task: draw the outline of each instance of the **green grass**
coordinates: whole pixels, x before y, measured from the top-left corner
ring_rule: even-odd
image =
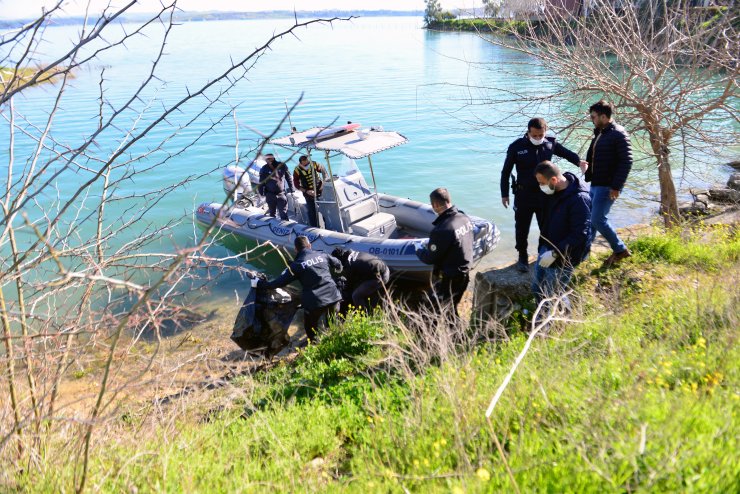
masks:
[[[354,315],[294,360],[260,375],[238,381],[230,396],[213,396],[227,406],[203,421],[183,417],[174,429],[144,427],[140,421],[122,420],[115,440],[96,443],[89,485],[108,492],[307,492],[513,492],[512,483],[495,444],[500,442],[520,492],[740,492],[738,361],[738,234],[730,229],[699,228],[687,234],[673,233],[640,238],[629,245],[635,255],[611,271],[592,270],[602,259],[593,259],[579,271],[578,290],[584,321],[569,324],[551,338],[536,340],[502,397],[489,424],[482,414],[528,337],[514,329],[508,341],[483,344],[422,370],[389,362],[387,341],[403,342],[396,327],[381,322],[381,313],[369,318]],[[43,460],[41,472],[27,475],[18,487],[33,492],[71,492],[74,470],[63,458],[51,456]]]

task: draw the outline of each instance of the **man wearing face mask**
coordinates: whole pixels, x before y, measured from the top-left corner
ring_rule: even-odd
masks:
[[[562,293],[569,282],[575,267],[586,258],[590,251],[591,243],[591,199],[585,185],[573,174],[569,172],[561,173],[560,169],[550,161],[544,161],[535,167],[535,176],[542,192],[551,197],[545,212],[538,258],[535,268],[535,274],[532,287],[537,303],[546,298]],[[568,305],[567,296],[563,302]]]
[[[455,315],[458,315],[457,307],[469,283],[469,273],[473,259],[473,226],[469,218],[452,204],[449,192],[444,188],[438,188],[430,193],[430,202],[434,211],[438,216],[433,223],[434,227],[430,234],[428,246],[417,246],[416,255],[423,262],[434,266],[433,295],[441,304],[452,300]]]
[[[557,142],[555,137],[546,137],[547,124],[543,118],[532,118],[528,123],[528,129],[526,134],[512,143],[508,148],[505,162],[501,174],[500,186],[503,206],[507,208],[510,203],[509,196],[510,178],[514,169],[516,169],[516,176],[511,187],[514,193],[515,235],[518,254],[517,269],[523,273],[528,271],[528,236],[533,214],[537,218],[538,228],[542,231],[544,210],[547,198],[541,193],[534,175],[534,170],[537,164],[546,160],[552,160],[553,155],[563,158],[586,171],[588,163],[579,159],[578,155]]]

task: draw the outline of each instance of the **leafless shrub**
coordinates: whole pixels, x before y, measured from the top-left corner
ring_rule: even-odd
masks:
[[[587,142],[591,127],[584,119],[584,111],[598,99],[605,98],[617,104],[616,120],[632,134],[632,144],[645,158],[637,166],[656,172],[660,191],[660,209],[667,225],[679,219],[673,169],[678,162],[682,166],[682,178],[702,175],[702,162],[708,163],[726,148],[727,143],[737,142],[738,60],[739,42],[736,2],[728,2],[728,6],[700,7],[687,0],[671,2],[614,2],[610,0],[595,0],[584,4],[585,10],[569,10],[558,2],[548,3],[535,15],[527,14],[524,30],[514,27],[508,36],[480,35],[488,42],[517,52],[501,53],[501,60],[483,61],[482,66],[505,76],[505,80],[522,80],[523,84],[492,86],[486,83],[465,86],[468,95],[464,102],[474,115],[467,123],[492,133],[518,133],[528,118],[538,115],[552,116],[553,127],[563,139],[573,136]],[[478,107],[481,113],[494,109],[501,118],[478,115]]]
[[[0,89],[0,119],[8,139],[6,185],[0,193],[0,264],[0,318],[3,352],[0,356],[0,394],[10,397],[0,405],[0,482],[11,485],[14,474],[39,468],[41,445],[58,447],[77,464],[76,491],[84,491],[95,430],[109,428],[122,397],[146,389],[165,393],[195,377],[183,375],[185,365],[170,367],[158,357],[173,344],[161,337],[166,325],[184,324],[195,316],[184,296],[214,277],[230,268],[227,259],[215,259],[203,254],[216,228],[215,221],[187,247],[179,246],[173,232],[187,217],[161,225],[147,219],[162,199],[212,171],[198,172],[163,188],[146,188],[146,177],[161,171],[232,116],[234,109],[226,99],[231,89],[244,80],[249,69],[280,39],[315,23],[331,23],[338,18],[296,21],[198,87],[187,89],[178,101],[158,101],[159,72],[175,22],[176,1],[162,4],[159,12],[134,27],[117,23],[136,1],[119,8],[109,7],[99,16],[86,18],[75,41],[53,61],[40,63],[38,56],[47,41],[47,25],[63,10],[61,0],[34,21],[0,36],[0,66],[4,67]],[[144,36],[159,48],[146,76],[124,97],[109,98],[105,68],[94,68],[106,54]],[[75,142],[57,131],[72,77],[81,69],[99,72],[98,109],[87,132]],[[53,95],[41,124],[16,110],[15,97],[44,82]],[[93,390],[61,397],[62,388],[74,374],[84,375],[90,367],[99,368]],[[192,128],[193,138],[186,144],[175,144],[175,135]],[[215,355],[203,353],[189,358],[207,368]],[[100,144],[110,135],[117,136],[112,148]],[[129,183],[138,179],[141,187],[131,188]],[[213,163],[214,170],[227,163]],[[175,246],[162,251],[161,244]]]

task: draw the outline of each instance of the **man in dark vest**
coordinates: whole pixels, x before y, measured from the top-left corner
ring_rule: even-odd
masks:
[[[430,193],[430,200],[433,210],[439,216],[433,223],[434,227],[430,234],[428,246],[417,246],[416,255],[421,261],[434,266],[433,296],[440,302],[452,301],[454,308],[455,315],[458,316],[458,305],[469,283],[469,274],[473,259],[473,226],[469,218],[452,204],[449,192],[444,188],[438,188]]]
[[[338,247],[332,251],[332,255],[341,261],[343,268],[342,273],[347,280],[346,286],[343,295],[344,300],[352,303],[354,307],[368,310],[378,304],[384,286],[389,282],[390,272],[388,267],[383,260],[371,254]]]
[[[326,175],[324,168],[318,163],[314,161],[310,161],[308,157],[304,155],[299,158],[299,164],[294,168],[293,175],[293,183],[296,189],[302,192],[306,202],[309,218],[309,225],[315,227],[319,227],[316,204],[316,199],[320,198],[323,188],[323,180]]]
[[[293,193],[293,188],[288,176],[289,172],[285,164],[276,160],[273,154],[270,153],[265,155],[266,164],[261,168],[259,180],[258,191],[261,195],[265,197],[268,207],[268,214],[274,218],[279,211],[280,219],[284,221],[288,220],[287,208],[288,204],[285,192],[286,183],[289,192]]]
[[[552,159],[553,155],[562,157],[585,171],[587,165],[586,161],[580,161],[578,155],[557,142],[555,137],[546,137],[547,123],[543,118],[532,118],[528,123],[527,131],[524,136],[513,142],[508,148],[505,162],[501,174],[500,186],[503,206],[507,208],[510,203],[509,196],[510,178],[515,168],[516,176],[511,187],[514,193],[515,235],[518,254],[517,269],[523,273],[528,271],[528,237],[533,214],[536,218],[539,230],[543,230],[543,217],[546,204],[546,197],[540,190],[534,175],[534,170],[537,164],[543,161]]]
[[[307,337],[311,342],[315,341],[317,328],[322,325],[338,311],[341,295],[332,276],[331,270],[341,273],[342,265],[338,259],[325,253],[312,250],[308,238],[304,236],[297,236],[294,245],[297,254],[294,259],[278,278],[272,281],[260,280],[258,287],[277,288],[285,286],[295,280],[299,281],[302,287],[302,305],[304,312],[304,325]]]

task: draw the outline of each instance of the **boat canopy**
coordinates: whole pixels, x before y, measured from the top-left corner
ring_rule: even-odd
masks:
[[[384,131],[373,128],[369,129],[360,129],[349,131],[324,139],[308,138],[325,129],[325,127],[315,127],[304,131],[296,132],[284,137],[273,139],[269,142],[282,147],[293,148],[307,148],[340,153],[352,159],[360,159],[385,150],[404,144],[408,141],[406,137],[394,131]]]

